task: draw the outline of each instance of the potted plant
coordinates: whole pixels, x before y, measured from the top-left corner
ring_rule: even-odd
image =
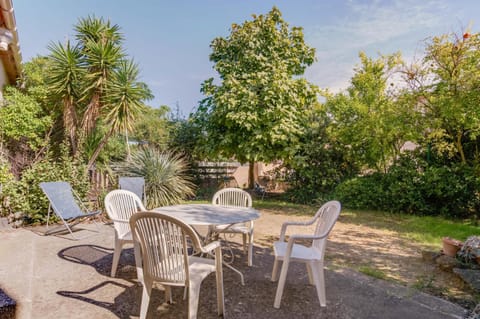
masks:
[[[455,257],[457,253],[462,247],[463,243],[461,241],[448,237],[444,237],[442,240],[443,253],[448,256],[453,257]]]

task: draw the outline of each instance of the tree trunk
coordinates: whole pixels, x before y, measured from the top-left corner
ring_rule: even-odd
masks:
[[[131,152],[129,142],[128,134],[128,130],[125,128],[126,145],[127,151],[127,159],[130,159],[131,157]]]
[[[113,129],[110,129],[105,135],[100,142],[94,152],[87,165],[87,171],[92,167],[95,162],[101,151],[105,146],[107,144],[108,140],[113,133]]]
[[[466,159],[465,154],[463,149],[462,140],[463,132],[458,132],[456,138],[456,146],[459,153],[460,153],[462,165],[466,163]]]
[[[71,149],[72,156],[75,157],[77,153],[77,131],[76,133],[77,127],[77,118],[76,113],[73,102],[72,102],[71,98],[65,97],[64,100],[64,107],[65,107],[63,115],[64,126],[66,130],[69,137]]]
[[[89,135],[93,130],[95,127],[95,123],[98,117],[100,108],[100,96],[101,96],[99,92],[95,92],[90,101],[84,113],[81,125],[85,135]]]
[[[249,161],[248,181],[248,188],[250,189],[254,189],[254,181],[255,183],[254,176],[254,166],[255,162],[253,161]]]

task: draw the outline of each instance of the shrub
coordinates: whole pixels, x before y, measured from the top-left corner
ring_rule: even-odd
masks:
[[[451,166],[435,167],[429,167],[422,176],[423,180],[421,192],[428,208],[427,214],[440,215],[457,218],[469,218],[478,213],[480,206],[480,200],[479,196],[480,186],[480,179],[476,177],[474,169],[465,165],[459,164],[455,164]]]
[[[383,202],[386,197],[386,193],[383,187],[382,174],[378,173],[368,175],[351,179],[339,184],[334,193],[333,197],[340,201],[343,206],[355,209],[383,209]]]
[[[288,161],[288,169],[289,173],[286,177],[290,187],[286,195],[292,201],[305,204],[317,200],[322,201],[329,198],[329,195],[339,183],[357,174],[358,170],[353,160],[349,158],[349,154],[344,145],[330,138],[326,131],[327,123],[319,118],[311,123],[305,134],[301,139],[299,144],[299,148],[294,158]]]
[[[179,156],[172,153],[159,151],[153,148],[140,148],[137,152],[133,153],[130,159],[119,165],[119,173],[124,175],[137,176],[143,176],[146,182],[147,208],[176,204],[180,202],[183,198],[194,196],[194,185],[186,174],[187,166],[183,159]]]
[[[1,185],[5,184],[10,181],[13,180],[14,177],[10,170],[10,166],[7,160],[5,159],[0,155],[0,195],[2,191],[2,187]]]
[[[480,205],[479,191],[480,187],[479,179],[475,174],[474,168],[459,164],[454,164],[450,166],[427,166],[421,161],[416,161],[413,157],[405,156],[385,174],[375,173],[345,181],[336,188],[334,197],[341,201],[345,207],[360,209],[373,209],[422,215],[439,215],[456,218],[472,218],[479,211]]]
[[[73,189],[81,196],[85,196],[89,188],[88,178],[85,172],[85,167],[68,157],[64,157],[58,162],[48,159],[44,159],[34,164],[29,168],[24,171],[19,181],[11,181],[6,184],[4,188],[4,194],[5,198],[2,213],[3,216],[11,214],[22,215],[25,223],[42,223],[46,221],[49,203],[46,197],[39,187],[39,182],[50,181],[67,181],[71,184]]]

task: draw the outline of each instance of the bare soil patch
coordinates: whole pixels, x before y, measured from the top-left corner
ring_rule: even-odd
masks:
[[[448,300],[458,304],[465,308],[472,309],[478,301],[475,292],[461,279],[455,274],[440,270],[436,264],[427,262],[422,259],[422,251],[432,249],[417,242],[402,237],[399,233],[390,230],[355,224],[346,216],[341,215],[330,235],[326,255],[326,263],[328,267],[333,268],[347,267],[381,279],[401,284]],[[273,241],[278,240],[281,224],[286,220],[308,220],[309,216],[294,216],[282,214],[269,210],[262,210],[262,216],[255,224],[256,244],[271,248]],[[291,229],[288,233],[292,233],[306,231],[300,227]],[[307,231],[314,232],[311,226]]]

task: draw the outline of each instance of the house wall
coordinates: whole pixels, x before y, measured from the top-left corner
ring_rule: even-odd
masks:
[[[3,63],[0,63],[0,100],[3,100],[3,87],[8,84],[9,84],[9,80]]]

